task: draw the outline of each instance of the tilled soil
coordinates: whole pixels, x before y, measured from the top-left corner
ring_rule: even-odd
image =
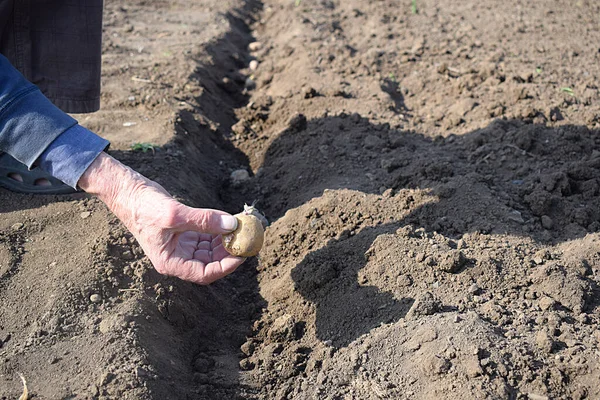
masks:
[[[223,2],[107,2],[104,111],[81,120],[111,138],[115,155],[163,184],[186,203],[235,211],[253,200],[271,222],[263,252],[226,279],[204,288],[156,275],[132,238],[98,201],[87,197],[36,198],[0,192],[0,300],[0,386],[3,400],[20,396],[19,372],[26,376],[33,398],[230,399],[427,399],[431,398],[600,399],[600,310],[600,150],[598,93],[600,32],[595,23],[600,6],[590,1],[418,1],[411,5],[388,0]],[[161,146],[144,154],[129,150],[130,142],[150,142]]]

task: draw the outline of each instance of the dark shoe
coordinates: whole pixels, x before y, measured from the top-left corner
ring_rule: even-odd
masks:
[[[21,163],[6,153],[0,153],[0,186],[12,191],[21,193],[38,194],[69,194],[77,192],[76,190],[38,168],[33,168],[32,170],[28,170],[27,166]]]

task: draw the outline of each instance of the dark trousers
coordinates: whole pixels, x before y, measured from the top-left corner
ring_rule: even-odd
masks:
[[[102,16],[103,0],[0,0],[0,53],[6,56],[11,62],[28,80],[37,85],[44,94],[57,106],[67,113],[84,113],[98,110],[100,99]]]

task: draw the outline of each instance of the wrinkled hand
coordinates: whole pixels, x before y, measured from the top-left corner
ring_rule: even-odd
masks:
[[[221,234],[229,232],[236,228],[237,222],[233,216],[221,211],[188,207],[174,200],[163,187],[133,171],[106,154],[101,154],[86,171],[79,182],[79,186],[87,192],[98,195],[133,234],[158,272],[200,284],[208,284],[233,272],[245,259],[230,255],[223,247],[221,241]]]

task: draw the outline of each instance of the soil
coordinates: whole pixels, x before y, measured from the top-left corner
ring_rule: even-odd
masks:
[[[23,391],[19,373],[26,377],[31,398],[44,399],[593,399],[600,399],[600,94],[600,32],[595,25],[600,6],[592,1],[437,1],[397,2],[389,0],[133,1],[126,2],[106,1],[102,111],[78,117],[81,123],[112,140],[111,154],[157,181],[185,203],[235,212],[253,201],[271,222],[261,254],[221,281],[204,288],[157,274],[132,237],[99,201],[84,194],[69,196],[26,196],[0,191],[0,399],[17,399]],[[134,150],[133,143],[153,144],[146,152]]]

